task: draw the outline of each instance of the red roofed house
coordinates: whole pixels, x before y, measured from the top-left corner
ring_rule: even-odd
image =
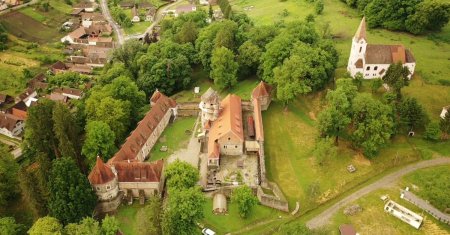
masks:
[[[161,194],[164,184],[164,177],[162,173],[164,168],[164,161],[160,160],[153,162],[144,162],[152,148],[161,134],[168,124],[171,118],[177,116],[177,106],[175,101],[156,90],[151,99],[151,109],[146,115],[138,124],[136,128],[130,135],[120,149],[106,164],[99,158],[98,158],[95,166],[89,175],[89,180],[99,198],[103,212],[111,211],[117,208],[117,196],[121,197],[123,195],[129,198],[136,198],[138,197],[142,199]]]
[[[368,44],[366,37],[366,27],[365,16],[361,22],[355,35],[353,38],[351,50],[348,63],[347,70],[354,77],[357,73],[361,73],[365,79],[370,79],[383,77],[391,64],[401,62],[403,66],[408,68],[410,72],[409,78],[411,78],[414,73],[416,63],[413,55],[409,49],[407,49],[402,45],[384,45]]]
[[[25,125],[24,120],[23,118],[6,113],[0,113],[0,134],[2,134],[12,138],[19,138],[20,135],[23,131]]]
[[[214,121],[209,131],[208,138],[208,166],[219,166],[220,155],[242,155],[244,150],[244,138],[242,116],[242,110],[241,99],[238,95],[230,94],[225,98],[223,99],[220,105],[220,114],[216,121]]]

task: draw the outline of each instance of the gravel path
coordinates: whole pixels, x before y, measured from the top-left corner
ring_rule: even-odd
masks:
[[[347,204],[360,198],[378,189],[386,187],[391,186],[399,179],[405,175],[419,169],[425,168],[433,166],[450,164],[450,158],[439,158],[420,162],[406,166],[405,167],[387,175],[380,179],[362,188],[350,195],[344,198],[327,209],[312,219],[308,221],[306,225],[311,229],[315,229],[323,226],[328,224],[332,216],[336,213],[343,207]]]

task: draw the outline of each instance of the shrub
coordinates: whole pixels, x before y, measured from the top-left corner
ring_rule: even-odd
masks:
[[[440,131],[439,123],[435,122],[430,122],[426,127],[425,134],[424,132],[424,137],[425,139],[434,141],[439,140],[441,132]]]

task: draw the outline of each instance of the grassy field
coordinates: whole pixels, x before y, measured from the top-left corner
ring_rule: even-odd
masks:
[[[196,118],[194,117],[190,117],[188,118],[182,118],[175,120],[175,122],[171,124],[164,130],[159,139],[155,145],[150,153],[150,160],[152,161],[165,158],[169,156],[176,151],[183,147],[187,146],[190,135],[185,133],[186,129],[192,131],[193,129]],[[168,146],[168,152],[161,152],[160,149],[163,145]]]
[[[237,204],[228,202],[228,214],[224,215],[215,215],[212,211],[212,199],[208,199],[204,206],[204,214],[205,218],[200,222],[209,228],[210,228],[218,234],[222,235],[230,232],[234,233],[242,229],[257,223],[266,221],[277,220],[278,216],[286,216],[285,214],[277,210],[272,209],[261,205],[257,205],[247,219],[243,219],[239,216],[238,211]]]
[[[146,30],[151,24],[151,22],[145,21],[140,21],[142,22],[133,23],[132,27],[126,28],[124,28],[125,33],[128,35],[130,35],[144,33]]]
[[[119,223],[120,230],[126,235],[137,234],[137,230],[136,215],[139,209],[144,207],[144,205],[139,205],[136,201],[135,203],[131,205],[127,205],[121,204],[117,212],[114,216],[118,219]]]
[[[447,166],[439,166],[416,171],[406,176],[394,187],[376,191],[358,200],[351,204],[358,204],[363,208],[362,212],[352,216],[348,216],[344,215],[342,210],[333,217],[330,227],[330,234],[338,234],[336,229],[340,224],[349,223],[354,225],[358,232],[365,234],[423,234],[437,235],[450,234],[450,228],[444,224],[437,221],[431,216],[412,204],[400,198],[400,194],[399,189],[414,184],[419,186],[419,189],[422,186],[418,179],[423,175],[438,171],[449,172],[450,168]],[[424,224],[417,230],[396,218],[384,212],[383,207],[384,203],[379,199],[383,195],[388,195],[391,199],[417,213],[424,217]],[[442,190],[447,190],[446,188],[442,188]],[[370,220],[370,224],[366,222]]]

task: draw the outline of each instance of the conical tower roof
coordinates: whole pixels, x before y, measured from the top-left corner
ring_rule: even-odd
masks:
[[[97,156],[97,159],[96,164],[90,173],[88,177],[89,180],[92,185],[96,185],[103,184],[107,183],[111,181],[116,177],[109,166],[105,164],[99,156]]]
[[[354,37],[359,41],[359,40],[363,39],[367,41],[366,38],[366,22],[365,17],[363,17],[357,30]]]

